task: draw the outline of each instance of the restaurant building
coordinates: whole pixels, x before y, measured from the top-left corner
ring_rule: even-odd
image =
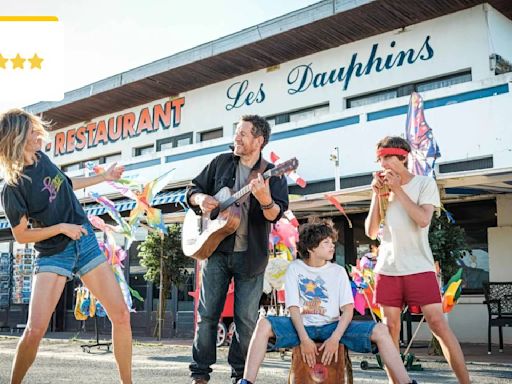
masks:
[[[378,169],[375,159],[375,143],[385,135],[405,135],[405,123],[410,94],[417,91],[424,99],[425,115],[442,153],[436,164],[436,175],[444,206],[464,230],[472,252],[462,259],[466,286],[458,306],[449,314],[449,320],[459,339],[465,342],[486,342],[487,310],[483,303],[482,281],[508,281],[512,272],[512,131],[509,112],[512,107],[512,3],[501,0],[446,0],[409,2],[377,0],[325,0],[308,7],[66,93],[62,102],[40,102],[26,108],[54,122],[46,153],[72,177],[85,174],[88,163],[108,164],[115,161],[125,164],[127,177],[147,181],[173,168],[174,180],[154,200],[154,205],[164,210],[166,222],[181,222],[185,213],[184,187],[216,155],[228,151],[239,116],[246,114],[265,115],[273,127],[270,143],[263,150],[267,159],[272,151],[283,159],[297,157],[300,163],[298,173],[309,183],[304,190],[290,180],[291,208],[299,219],[313,215],[333,218],[340,234],[335,259],[340,264],[352,263],[370,245],[362,224],[369,208],[371,174]],[[129,265],[125,268],[130,284],[146,299],[133,315],[134,333],[151,335],[159,292],[143,279],[144,270],[137,258],[136,242],[130,249]],[[187,292],[193,290],[193,265],[187,287],[173,288],[165,336],[191,336],[193,303]],[[105,215],[105,211],[87,196],[91,189],[114,200],[119,210],[126,213],[135,205],[105,184],[77,193],[88,214]],[[55,330],[75,330],[78,326],[73,317],[73,284],[69,282],[52,323]],[[14,242],[0,206],[0,252],[12,253],[29,252]],[[9,302],[0,312],[0,323],[4,317],[11,324],[22,323],[26,304]],[[346,220],[323,196],[328,192],[341,202],[354,225],[348,226]],[[505,332],[505,342],[512,342],[512,332]],[[139,232],[138,241],[146,235]]]

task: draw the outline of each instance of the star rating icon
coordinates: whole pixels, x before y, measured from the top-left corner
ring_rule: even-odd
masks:
[[[13,69],[23,69],[24,65],[24,63],[26,59],[22,58],[19,53],[18,53],[15,58],[11,58],[12,66],[13,64]]]
[[[44,58],[38,56],[35,52],[32,57],[28,58],[22,57],[20,53],[18,53],[13,57],[5,57],[0,52],[0,68],[5,70],[10,69],[7,64],[8,62],[12,62],[12,70],[35,69],[42,69],[42,63],[44,60]],[[25,62],[29,62],[31,67],[25,66]]]
[[[6,64],[9,60],[10,59],[4,58],[2,54],[0,54],[0,68],[5,69],[6,69]]]
[[[39,55],[35,54],[34,55],[31,59],[28,59],[28,60],[31,64],[31,69],[38,68],[38,69],[42,69],[41,67],[41,63],[42,63],[44,59],[37,56]]]

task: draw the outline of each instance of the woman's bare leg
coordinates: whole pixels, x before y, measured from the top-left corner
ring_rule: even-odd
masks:
[[[132,335],[130,321],[130,314],[124,299],[119,285],[110,265],[103,263],[80,278],[94,296],[99,300],[104,307],[112,324],[112,336],[114,348],[114,353],[120,377],[121,384],[132,384]]]
[[[31,295],[27,325],[17,347],[12,366],[10,384],[17,384],[21,383],[28,370],[35,360],[40,342],[46,332],[52,314],[59,300],[66,282],[66,277],[47,272],[42,272],[34,275]]]

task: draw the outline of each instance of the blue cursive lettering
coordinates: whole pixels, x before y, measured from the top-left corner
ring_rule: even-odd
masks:
[[[378,54],[379,44],[373,44],[365,65],[358,60],[358,54],[354,53],[351,57],[350,63],[345,67],[335,68],[329,71],[321,72],[315,72],[312,63],[299,65],[291,69],[286,80],[289,86],[287,92],[291,95],[303,92],[309,89],[311,85],[315,88],[321,88],[330,84],[339,83],[343,83],[343,90],[346,90],[349,86],[353,76],[360,77],[371,74],[372,71],[379,72],[408,64],[413,64],[419,59],[425,61],[432,59],[434,56],[434,50],[430,43],[430,36],[426,36],[422,46],[418,49],[411,48],[391,53],[383,57]],[[391,41],[390,47],[395,48],[397,42]]]

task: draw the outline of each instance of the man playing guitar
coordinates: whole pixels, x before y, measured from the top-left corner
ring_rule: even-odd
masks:
[[[234,319],[236,328],[229,351],[228,360],[232,370],[231,375],[234,384],[243,376],[246,355],[251,337],[257,321],[259,302],[263,287],[263,274],[268,261],[268,240],[270,224],[276,222],[288,208],[288,189],[286,179],[274,177],[264,180],[261,173],[274,167],[262,158],[261,151],[268,142],[271,130],[267,120],[257,115],[246,115],[241,117],[234,135],[233,152],[221,154],[212,160],[193,181],[187,192],[187,202],[196,213],[213,211],[220,204],[213,196],[222,188],[227,186],[236,192],[246,185],[250,185],[251,193],[248,198],[239,202],[240,214],[240,224],[235,232],[224,239],[209,258],[205,260],[201,272],[201,291],[199,300],[197,328],[193,345],[193,361],[190,365],[192,384],[205,384],[210,380],[211,367],[216,361],[216,342],[217,326],[225,300],[230,280],[234,277],[235,287]]]

